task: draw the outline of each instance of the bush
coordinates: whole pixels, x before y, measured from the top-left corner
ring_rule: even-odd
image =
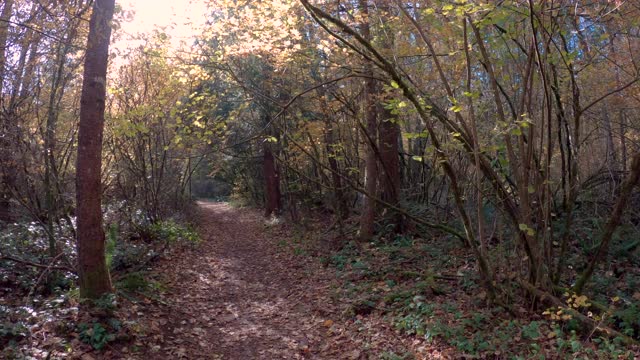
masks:
[[[200,240],[198,233],[190,226],[185,226],[172,220],[167,220],[165,221],[161,221],[150,225],[148,229],[152,239],[166,241],[172,243],[180,240],[192,243],[198,243]]]
[[[100,323],[96,322],[92,324],[81,323],[78,327],[80,340],[98,350],[102,349],[108,343],[113,341],[116,339],[116,335],[112,333],[104,326]]]

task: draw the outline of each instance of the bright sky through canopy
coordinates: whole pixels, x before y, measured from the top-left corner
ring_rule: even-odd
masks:
[[[200,32],[206,20],[207,7],[206,0],[117,0],[117,4],[121,6],[124,11],[135,13],[132,21],[123,22],[121,31],[124,33],[121,39],[112,44],[116,48],[122,50],[137,46],[141,43],[129,38],[139,33],[144,34],[151,34],[155,28],[166,27],[165,31],[171,38],[172,47],[176,49],[180,47],[180,41],[189,45]]]

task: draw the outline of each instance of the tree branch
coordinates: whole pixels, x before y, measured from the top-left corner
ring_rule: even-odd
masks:
[[[9,261],[33,267],[51,270],[67,271],[69,272],[76,273],[76,270],[68,267],[60,266],[52,266],[50,265],[59,259],[55,258],[51,264],[45,264],[37,263],[11,256],[7,255],[1,255],[0,260]]]

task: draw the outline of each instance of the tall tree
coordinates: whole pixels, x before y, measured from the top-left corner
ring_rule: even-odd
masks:
[[[378,175],[377,162],[375,150],[377,138],[378,116],[375,104],[377,100],[376,96],[378,92],[376,81],[373,77],[373,65],[371,61],[366,61],[365,66],[365,72],[366,76],[364,93],[365,101],[366,135],[368,144],[366,148],[365,163],[365,174],[364,183],[367,194],[364,198],[360,222],[359,236],[361,241],[368,241],[372,237],[374,232],[375,214],[376,209],[374,200],[370,196],[377,196],[377,179]],[[369,20],[369,5],[367,0],[360,0],[359,3],[362,13],[362,17],[361,30],[363,38],[370,42],[372,39]]]
[[[381,101],[378,101],[378,113],[380,117],[379,121],[378,138],[379,143],[378,147],[381,169],[379,176],[380,196],[386,202],[397,207],[399,204],[400,198],[401,180],[399,150],[399,145],[401,141],[401,131],[398,117],[394,116],[394,112]],[[394,49],[395,38],[392,27],[388,25],[389,21],[385,21],[382,30],[384,35],[380,37],[384,47],[388,49]],[[394,226],[395,233],[401,233],[403,229],[403,218],[400,213],[394,212],[390,218]],[[380,11],[382,19],[390,17],[389,8],[384,6],[376,6]]]
[[[9,152],[7,149],[7,144],[6,136],[2,136],[0,140],[0,170],[1,174],[0,179],[0,220],[5,221],[11,220],[10,211],[10,193],[8,184],[12,181],[9,169],[10,165]],[[4,97],[3,92],[7,53],[9,28],[11,15],[13,4],[13,0],[5,1],[0,16],[0,104],[4,105]],[[7,127],[6,120],[0,118],[0,129],[3,134],[7,134]]]
[[[265,216],[268,217],[273,215],[275,216],[279,215],[281,208],[281,199],[279,175],[273,152],[273,146],[269,141],[265,141],[263,147],[263,170],[265,186]]]
[[[3,2],[4,3],[0,17],[0,92],[1,94],[4,83],[7,48],[8,36],[10,24],[11,14],[14,1],[12,0],[8,0]]]
[[[401,182],[399,150],[400,128],[398,123],[398,119],[394,118],[389,110],[383,108],[379,113],[385,117],[380,123],[379,136],[379,148],[382,171],[380,175],[381,196],[384,201],[395,206],[399,206]],[[392,217],[395,232],[400,234],[403,230],[403,216],[395,211]]]
[[[80,282],[80,294],[82,298],[96,299],[112,290],[110,277],[105,258],[105,238],[102,221],[101,200],[101,162],[106,90],[106,79],[109,45],[111,33],[110,23],[113,17],[115,0],[96,0],[91,18],[86,53],[81,100],[76,177],[78,269]]]

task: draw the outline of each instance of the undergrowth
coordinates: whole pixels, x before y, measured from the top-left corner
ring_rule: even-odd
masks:
[[[609,336],[598,329],[586,328],[568,313],[552,308],[532,311],[516,303],[517,317],[501,306],[489,306],[472,259],[454,239],[435,238],[428,240],[417,237],[390,235],[382,229],[371,243],[346,242],[339,250],[323,254],[321,261],[335,270],[343,285],[335,295],[351,304],[345,316],[365,316],[375,312],[386,318],[396,330],[433,346],[448,348],[459,356],[513,359],[583,358],[588,359],[634,359],[635,354],[622,338]],[[617,329],[625,335],[639,339],[640,319],[640,295],[637,291],[640,277],[635,271],[627,272],[624,277],[616,278],[615,266],[621,266],[619,258],[614,258],[609,268],[598,272],[588,295],[583,297],[572,294],[560,295],[568,308],[594,319],[597,324]],[[620,234],[613,246],[612,253],[623,252],[635,247],[634,242],[622,241]],[[597,298],[609,310],[597,312],[591,307],[587,296]],[[385,353],[378,355],[384,359],[408,359],[410,354]],[[626,265],[635,264],[640,257],[627,253],[625,257]],[[505,283],[505,287],[510,291],[516,292]],[[594,246],[587,242],[584,246]]]
[[[36,333],[46,326],[48,336],[55,336],[57,341],[47,346],[65,352],[71,345],[70,333],[95,350],[101,350],[114,341],[127,341],[129,328],[136,325],[118,318],[115,312],[118,306],[118,299],[129,302],[161,301],[158,295],[165,291],[164,285],[148,272],[154,261],[171,253],[177,247],[198,245],[201,239],[193,226],[180,220],[171,219],[150,223],[138,216],[132,216],[129,220],[114,216],[115,212],[107,212],[105,227],[106,260],[113,279],[115,293],[90,305],[90,316],[79,317],[80,304],[75,272],[76,252],[72,229],[69,224],[63,223],[55,229],[57,247],[62,253],[52,267],[67,267],[70,271],[52,271],[28,265],[32,263],[48,265],[50,261],[47,235],[40,223],[20,222],[7,225],[0,233],[0,255],[8,255],[21,261],[0,260],[0,297],[3,301],[0,310],[0,358],[21,359],[33,356],[42,357],[41,350],[31,344]]]

